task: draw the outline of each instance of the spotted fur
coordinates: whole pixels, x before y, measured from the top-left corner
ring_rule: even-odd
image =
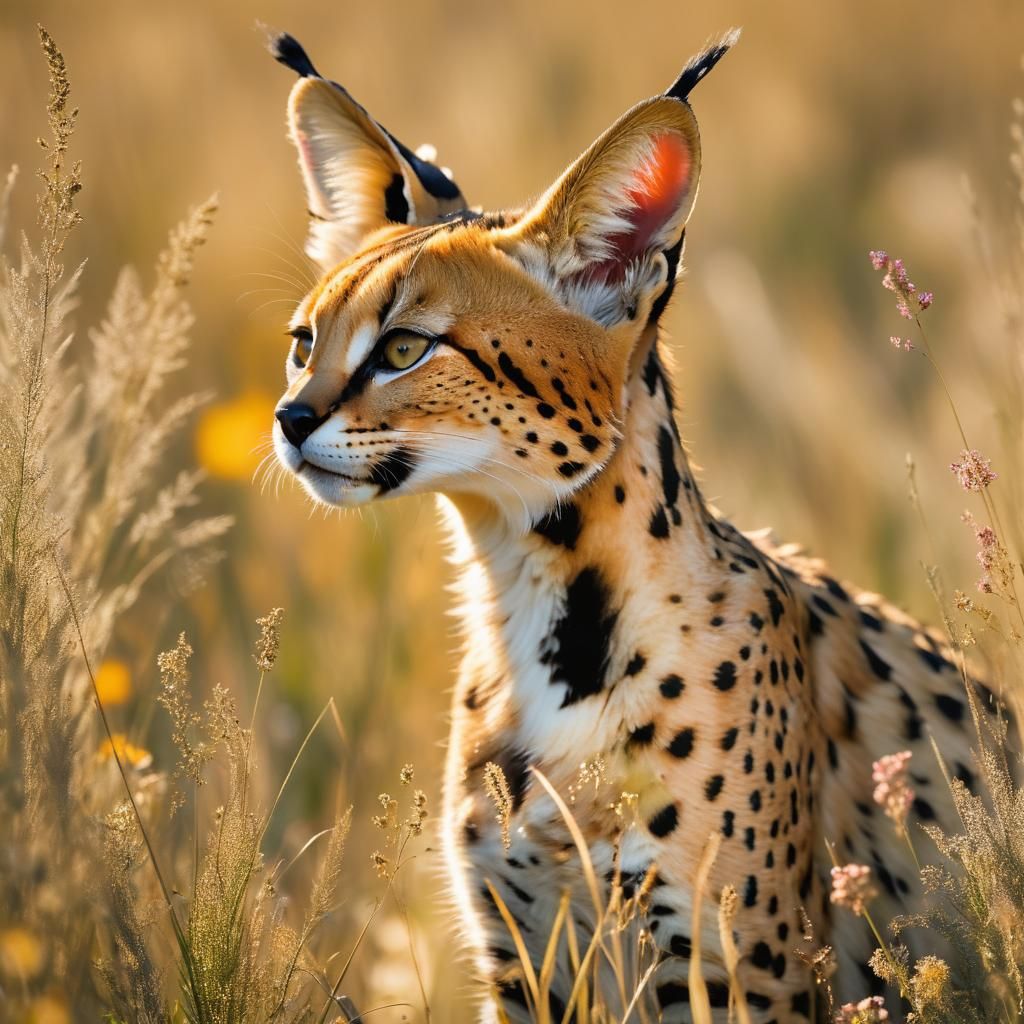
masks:
[[[656,333],[680,266],[685,227],[699,181],[700,143],[688,93],[733,42],[732,37],[691,61],[671,90],[630,110],[538,200],[521,210],[475,215],[337,86],[321,78],[293,39],[279,41],[277,55],[300,74],[288,112],[314,216],[310,247],[325,276],[294,313],[296,341],[275,432],[278,455],[316,500],[342,506],[425,490],[439,491],[457,565],[465,652],[454,701],[446,774],[443,840],[452,886],[480,976],[501,993],[509,1020],[527,1020],[512,941],[483,885],[490,879],[515,917],[533,959],[539,963],[562,891],[587,905],[564,823],[528,769],[536,765],[563,794],[576,784],[581,763],[603,762],[604,788],[578,796],[574,809],[599,871],[636,880],[656,871],[648,924],[666,958],[653,983],[665,1022],[689,1021],[692,879],[709,833],[723,836],[709,891],[733,883],[741,897],[735,934],[750,1017],[760,1024],[811,1018],[815,988],[799,957],[801,908],[839,955],[838,996],[859,999],[873,984],[864,964],[874,942],[856,918],[833,914],[827,899],[828,837],[841,858],[871,864],[883,888],[879,919],[903,909],[916,884],[913,864],[869,795],[872,759],[905,748],[913,750],[917,818],[952,826],[949,797],[928,746],[933,737],[956,774],[971,779],[963,689],[949,653],[936,636],[884,603],[831,578],[820,565],[738,531],[704,501],[678,434],[668,361]],[[700,928],[704,970],[716,1021],[727,1019],[728,977],[712,907]],[[502,766],[512,795],[511,847],[506,850],[481,778],[488,762]],[[418,363],[397,371],[386,362],[391,338],[429,339]],[[636,793],[636,823],[622,835],[613,797]],[[555,1009],[567,1002],[572,978],[563,970],[553,981]]]

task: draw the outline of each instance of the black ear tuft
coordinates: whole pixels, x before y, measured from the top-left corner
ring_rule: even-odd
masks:
[[[664,94],[686,102],[691,91],[719,61],[738,40],[740,35],[740,29],[732,29],[723,36],[720,41],[704,50],[689,61],[673,85]]]
[[[288,33],[280,33],[272,38],[269,42],[269,50],[274,58],[297,73],[301,77],[320,77],[314,66],[300,43]]]

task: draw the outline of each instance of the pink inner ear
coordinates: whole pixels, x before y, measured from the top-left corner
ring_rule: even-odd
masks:
[[[624,203],[621,212],[631,226],[630,230],[609,236],[608,241],[615,251],[615,255],[597,265],[592,274],[610,281],[620,279],[630,261],[649,249],[653,240],[675,213],[687,190],[692,164],[691,154],[681,137],[675,134],[663,134],[653,137],[649,160],[634,172],[631,182],[623,194]]]

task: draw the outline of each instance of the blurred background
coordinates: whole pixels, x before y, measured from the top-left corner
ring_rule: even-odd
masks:
[[[344,515],[312,511],[295,486],[262,492],[252,481],[283,379],[286,319],[314,273],[304,256],[305,210],[296,163],[284,129],[284,104],[294,76],[268,57],[257,21],[298,36],[323,74],[338,79],[406,144],[433,143],[471,201],[495,210],[534,197],[623,110],[665,87],[709,35],[742,25],[742,42],[692,97],[705,146],[701,195],[687,233],[687,276],[663,322],[676,360],[684,429],[709,497],[743,528],[769,527],[830,560],[838,576],[879,591],[930,622],[939,619],[920,562],[931,558],[922,523],[907,500],[906,453],[914,453],[931,542],[951,588],[974,589],[974,538],[958,519],[965,497],[947,468],[962,446],[934,373],[918,354],[894,351],[889,336],[906,330],[866,251],[882,247],[905,259],[918,286],[936,292],[925,323],[973,442],[995,461],[1006,507],[1019,507],[1021,354],[1016,305],[1001,283],[1018,269],[1017,184],[1009,166],[1011,102],[1022,91],[1023,4],[992,0],[940,6],[926,0],[666,3],[422,0],[418,3],[328,4],[306,0],[177,0],[175,4],[6,0],[0,5],[0,166],[22,165],[13,226],[31,228],[46,76],[34,25],[44,23],[65,53],[81,120],[71,152],[84,162],[83,225],[71,238],[68,263],[89,254],[78,327],[96,323],[122,263],[148,270],[169,229],[190,207],[218,191],[222,207],[189,293],[197,315],[191,358],[179,387],[215,394],[167,466],[167,476],[196,461],[206,469],[205,511],[236,516],[222,559],[201,591],[167,606],[164,619],[123,622],[105,671],[119,728],[149,741],[160,763],[163,725],[143,734],[154,713],[155,657],[184,628],[196,649],[197,686],[227,685],[248,712],[257,678],[249,656],[255,617],[280,604],[286,611],[282,650],[259,728],[259,761],[271,797],[308,726],[332,696],[340,716],[320,729],[289,786],[269,846],[288,857],[342,802],[357,801],[343,918],[358,922],[372,896],[373,800],[409,761],[436,809],[456,646],[444,588],[450,576],[431,498],[407,499]],[[452,949],[434,841],[428,838],[405,885],[437,1019],[457,1019],[466,988],[447,974]],[[356,994],[377,1002],[414,992],[404,930],[388,909],[360,958]]]

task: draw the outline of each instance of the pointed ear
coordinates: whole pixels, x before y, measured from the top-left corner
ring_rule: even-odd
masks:
[[[678,245],[696,196],[700,169],[700,144],[696,121],[689,105],[669,97],[657,97],[636,106],[607,131],[572,165],[516,226],[527,262],[532,263],[542,254],[547,276],[552,276],[567,302],[606,325],[634,315],[643,293],[668,282],[668,260],[662,255]]]
[[[737,40],[739,33],[734,30],[693,58],[666,93],[637,105],[608,130],[553,185],[509,234],[509,250],[531,270],[553,283],[567,303],[608,326],[641,313],[657,316],[666,302],[678,269],[685,226],[696,197],[700,174],[701,152],[697,123],[688,101],[689,94]]]
[[[468,206],[458,187],[447,174],[403,145],[361,107],[343,87],[320,76],[299,44],[291,36],[281,35],[270,44],[274,57],[301,75],[289,96],[288,115],[290,135],[298,151],[311,220],[307,253],[326,269],[351,256],[369,233],[390,223],[429,224]]]

